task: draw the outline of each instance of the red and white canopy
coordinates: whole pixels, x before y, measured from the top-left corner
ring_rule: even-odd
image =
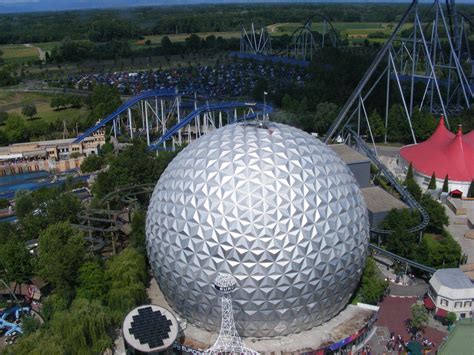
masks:
[[[430,138],[422,143],[406,146],[400,149],[400,153],[401,157],[412,164],[415,170],[425,175],[430,176],[435,173],[437,179],[444,179],[447,174],[450,181],[470,181],[474,180],[474,130],[464,136],[460,126],[456,135],[454,134],[445,127],[444,118],[441,117],[438,127]]]

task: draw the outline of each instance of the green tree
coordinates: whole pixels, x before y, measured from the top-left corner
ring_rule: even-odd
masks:
[[[472,198],[474,198],[474,180],[472,180],[468,191],[467,197]]]
[[[173,50],[173,44],[168,36],[163,36],[162,41],[161,39],[161,44],[162,48],[165,53],[165,54],[169,54],[169,52]]]
[[[29,130],[27,126],[26,122],[22,117],[15,115],[9,115],[8,119],[7,119],[5,124],[4,131],[10,143],[14,143],[27,141],[29,138]]]
[[[419,223],[419,217],[417,212],[410,211],[409,209],[392,209],[381,224],[381,228],[395,231],[386,239],[386,248],[390,251],[410,259],[414,259],[417,255],[418,237],[414,234],[406,231],[410,228]]]
[[[68,308],[69,304],[68,300],[62,295],[55,293],[51,294],[43,300],[42,314],[44,318],[48,321],[52,319],[55,313],[66,310]]]
[[[422,206],[429,215],[430,219],[428,227],[430,230],[436,233],[441,233],[444,229],[444,227],[449,225],[449,219],[447,215],[443,206],[432,198],[429,194],[424,194],[422,197],[420,202]]]
[[[449,179],[448,175],[446,175],[443,183],[442,192],[449,192]]]
[[[68,292],[72,291],[77,282],[78,271],[84,260],[85,254],[85,246],[82,237],[66,222],[61,222],[56,224],[52,224],[40,234],[39,243],[38,274],[43,278],[53,284],[58,292]]]
[[[0,209],[4,209],[8,208],[9,204],[10,204],[8,199],[0,198]]]
[[[55,96],[57,97],[53,97],[50,102],[50,107],[55,109],[58,110],[66,106],[66,100],[64,96]]]
[[[111,113],[115,111],[121,104],[120,94],[116,88],[111,86],[101,85],[95,86],[91,95],[91,99],[92,117],[95,120],[99,120],[104,118]]]
[[[22,324],[23,336],[27,336],[35,332],[39,329],[41,325],[40,321],[36,318],[32,316],[24,316],[26,317],[22,317]]]
[[[13,77],[14,69],[7,67],[9,66],[5,66],[2,68],[0,68],[0,86],[7,86],[14,85],[16,82],[16,80],[14,76]]]
[[[87,299],[91,301],[96,300],[103,301],[105,297],[107,290],[104,271],[102,267],[98,261],[88,261],[81,266],[79,270],[78,283],[78,287],[76,291],[76,298],[83,298]]]
[[[73,223],[77,221],[77,215],[80,209],[80,202],[76,196],[70,193],[64,193],[57,189],[50,189],[45,188],[32,192],[25,192],[17,193],[16,198],[16,212],[18,219],[23,231],[24,236],[29,239],[36,239],[41,231],[51,224],[62,221],[69,221]]]
[[[382,118],[376,110],[374,110],[370,116],[368,118],[372,132],[374,138],[383,136],[385,134],[385,130],[384,123]],[[368,135],[370,134],[369,130],[367,127],[366,134]]]
[[[405,182],[406,188],[409,193],[419,202],[422,196],[422,191],[421,189],[414,179],[407,179]]]
[[[447,314],[445,319],[448,325],[452,325],[455,321],[456,323],[457,317],[456,313],[452,312],[448,312],[448,314]]]
[[[411,135],[406,115],[401,105],[396,104],[391,107],[389,111],[388,123],[387,132],[387,136],[390,141],[397,142],[407,142],[411,141]]]
[[[199,36],[195,34],[191,34],[190,36],[185,39],[186,47],[191,50],[194,51],[200,50],[202,46],[202,42],[200,37]]]
[[[8,113],[4,111],[0,111],[0,125],[1,125],[5,124],[8,118]]]
[[[435,190],[436,188],[436,179],[435,172],[433,172],[433,173],[430,180],[428,187],[429,190]]]
[[[414,108],[412,119],[412,125],[415,135],[417,139],[423,141],[429,138],[433,133],[437,125],[437,121],[433,117],[431,113],[420,110],[418,108]]]
[[[33,276],[32,257],[28,252],[23,242],[15,238],[16,239],[10,239],[0,247],[0,276],[8,282],[16,282],[21,283],[26,282]]]
[[[325,134],[334,120],[337,116],[339,111],[339,107],[335,104],[330,102],[323,102],[318,104],[316,108],[316,112],[313,117],[311,130],[320,134]]]
[[[112,340],[108,334],[110,326],[112,325],[112,320],[106,307],[102,306],[99,301],[91,301],[84,299],[75,299],[69,309],[57,312],[53,317],[50,323],[50,328],[48,331],[60,338],[60,344],[65,350],[64,354],[99,354],[112,345]]]
[[[380,300],[384,294],[386,289],[388,286],[387,281],[384,280],[379,271],[373,258],[369,256],[366,261],[365,267],[362,275],[359,288],[357,292],[356,299],[361,302],[376,305]]]
[[[22,106],[22,111],[21,109],[22,115],[23,115],[30,118],[34,117],[37,114],[37,110],[35,105],[33,104],[26,104]]]
[[[283,97],[282,102],[282,109],[286,111],[297,112],[298,112],[300,107],[299,102],[298,100],[293,98],[288,94],[287,94]]]
[[[160,152],[158,157],[146,153],[144,142],[135,141],[133,145],[126,148],[116,156],[113,156],[108,159],[108,167],[107,171],[100,172],[97,177],[96,181],[92,187],[92,191],[97,198],[100,198],[120,187],[134,184],[139,185],[139,184],[152,183],[156,181],[172,159],[178,152]]]
[[[413,259],[423,264],[431,266],[435,268],[441,268],[458,267],[460,261],[462,256],[462,251],[460,246],[448,232],[444,231],[440,235],[425,233],[420,244],[417,248],[417,254]]]
[[[427,311],[423,305],[415,304],[414,303],[411,307],[411,313],[410,324],[414,329],[419,330],[425,328],[428,322],[429,318],[428,312]]]
[[[8,136],[7,135],[4,130],[0,130],[0,146],[4,146],[8,144],[9,140]]]
[[[83,103],[83,99],[79,96],[74,95],[70,95],[66,97],[65,100],[66,105],[70,105],[73,108],[79,109],[82,107]]]
[[[140,210],[133,213],[132,218],[131,228],[131,232],[129,237],[130,245],[131,246],[144,255],[146,255],[145,231],[146,219],[146,212],[141,210]]]
[[[8,355],[27,354],[48,355],[53,355],[68,354],[62,344],[62,340],[59,336],[51,334],[46,331],[39,330],[28,335],[20,337],[13,346],[9,346],[1,350]]]
[[[97,171],[101,169],[103,165],[104,161],[103,158],[97,155],[93,154],[90,155],[84,159],[81,165],[81,171],[85,173]]]
[[[120,319],[124,314],[134,307],[142,303],[146,300],[146,291],[145,284],[147,276],[145,258],[136,250],[132,248],[127,248],[118,255],[107,261],[105,275],[109,288],[107,296],[108,304],[114,312],[116,319]]]

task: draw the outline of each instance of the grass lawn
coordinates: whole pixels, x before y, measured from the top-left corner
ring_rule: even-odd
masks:
[[[396,24],[392,23],[376,22],[335,22],[331,24],[335,29],[339,31],[342,37],[346,36],[355,43],[359,43],[359,40],[367,38],[369,34],[377,32],[382,32],[386,34],[391,34]],[[268,26],[269,31],[271,34],[276,36],[286,34],[292,34],[297,29],[303,25],[302,23],[281,23]],[[324,22],[313,22],[312,26],[312,30],[322,33],[324,29]],[[369,41],[383,43],[387,39],[381,38],[373,38]],[[406,28],[410,26],[408,23],[402,28]]]
[[[139,40],[131,41],[132,48],[135,47],[140,47],[145,46],[145,41],[150,40],[152,45],[156,45],[161,44],[162,39],[166,35],[150,35],[148,36],[144,36],[144,40]],[[240,31],[235,31],[233,32],[202,32],[196,33],[199,37],[204,38],[211,35],[215,35],[217,37],[221,37],[225,39],[234,38],[240,38]],[[192,34],[171,34],[167,35],[173,43],[179,43],[184,42],[186,38]]]
[[[39,57],[37,49],[33,47],[28,47],[24,45],[18,45],[0,45],[0,49],[3,53],[2,58],[8,63],[21,63],[29,61],[38,59]]]
[[[50,106],[50,101],[53,95],[48,95],[37,93],[9,92],[10,91],[0,90],[0,111],[5,111],[11,114],[16,114],[21,115],[22,106],[26,104],[34,104],[36,107],[38,112],[36,116],[32,121],[28,120],[26,122],[43,122],[47,123],[56,122],[64,120],[68,122],[88,115],[90,110],[85,106],[80,109],[70,108],[58,111],[53,110]]]
[[[33,46],[41,48],[44,51],[51,52],[54,47],[58,45],[59,45],[60,42],[44,42],[42,43],[36,43],[32,44]]]

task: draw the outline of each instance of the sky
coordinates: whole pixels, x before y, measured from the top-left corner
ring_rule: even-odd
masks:
[[[335,2],[382,2],[379,0],[0,0],[0,13],[15,12],[46,11],[55,11],[75,9],[104,8],[134,6],[157,5],[181,5],[201,3],[243,3],[247,2],[252,3],[258,2],[263,3],[294,2]],[[401,2],[409,2],[412,0],[384,0],[384,2],[400,3]],[[474,0],[457,0],[457,3],[469,3],[474,4]],[[434,0],[419,0],[422,2],[431,2]]]

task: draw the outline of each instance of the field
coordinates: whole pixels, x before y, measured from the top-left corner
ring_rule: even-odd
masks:
[[[343,37],[348,36],[348,38],[360,39],[359,38],[365,39],[370,33],[381,32],[389,35],[393,30],[396,25],[392,23],[372,22],[335,22],[337,23],[332,23],[333,27],[340,32]],[[277,24],[269,26],[269,30],[272,35],[286,34],[290,34],[297,29],[302,26],[302,24],[296,23],[284,23],[282,24]],[[322,33],[324,29],[324,23],[320,22],[313,22],[312,26],[312,30]]]
[[[79,109],[70,108],[58,111],[53,110],[50,106],[50,101],[53,95],[36,93],[14,92],[12,91],[0,90],[0,111],[5,111],[11,114],[21,115],[22,106],[26,104],[34,104],[37,109],[37,114],[32,121],[27,120],[27,122],[34,122],[55,123],[64,120],[68,122],[74,121],[79,118],[89,114],[89,110],[85,107]]]
[[[347,36],[354,44],[359,42],[367,37],[369,33],[380,32],[390,34],[396,24],[391,23],[373,22],[337,22],[332,25],[340,32],[343,37]],[[47,42],[43,43],[37,43],[29,45],[2,45],[0,48],[3,52],[3,58],[7,62],[25,63],[26,62],[39,59],[40,52],[50,52],[60,42]],[[301,23],[277,23],[267,27],[272,36],[280,36],[286,34],[290,35],[295,30],[303,24]],[[161,41],[164,35],[149,35],[140,40],[130,40],[129,43],[132,49],[138,49],[146,47],[145,42],[149,40],[152,47],[161,45]],[[240,31],[233,31],[231,32],[201,32],[196,34],[202,38],[204,38],[210,35],[220,36],[226,39],[231,38],[240,38]],[[182,43],[191,34],[170,34],[168,36],[173,43]],[[324,24],[320,22],[314,22],[312,28],[315,31],[322,32]],[[370,41],[377,42],[382,42],[386,39],[370,39]]]
[[[35,60],[39,58],[38,50],[34,47],[20,44],[16,45],[0,45],[0,49],[3,53],[2,57],[6,63],[22,63]]]
[[[208,36],[213,35],[217,37],[221,37],[226,39],[233,38],[240,38],[240,32],[235,31],[233,32],[200,32],[195,34],[204,39]],[[160,44],[162,39],[166,35],[151,35],[149,36],[145,36],[143,40],[135,41],[131,42],[135,45],[141,46],[145,44],[145,41],[150,40],[152,44]],[[184,42],[186,38],[190,36],[190,34],[171,34],[167,35],[173,43],[179,43]]]

